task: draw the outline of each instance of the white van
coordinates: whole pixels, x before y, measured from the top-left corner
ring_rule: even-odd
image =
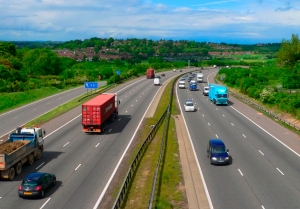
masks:
[[[184,90],[185,86],[185,81],[184,80],[180,80],[179,83],[178,87],[181,88],[183,88]]]
[[[197,81],[198,83],[203,82],[203,73],[198,73],[197,76]]]
[[[160,85],[160,79],[158,78],[154,78],[154,85]]]

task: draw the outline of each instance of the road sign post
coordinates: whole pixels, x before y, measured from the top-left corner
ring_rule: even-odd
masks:
[[[91,90],[91,94],[92,94],[92,90],[95,89],[95,92],[97,88],[98,90],[98,82],[85,82],[84,85],[85,89],[87,89],[87,96],[88,94],[88,90],[90,89]]]

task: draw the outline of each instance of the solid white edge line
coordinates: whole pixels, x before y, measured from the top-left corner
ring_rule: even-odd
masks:
[[[279,168],[276,168],[283,176],[284,174]]]
[[[50,201],[51,197],[39,208],[41,209]]]
[[[82,88],[82,86],[79,87],[65,91],[54,95],[50,96],[47,97],[36,101],[26,105],[20,107],[4,113],[0,115],[0,117],[7,114],[23,108],[39,102],[55,96],[71,91],[79,88]]]
[[[36,166],[36,170],[40,168],[41,166],[45,164],[45,162],[44,162],[41,164],[37,167]]]
[[[75,172],[81,165],[80,163],[75,169]]]
[[[213,205],[208,191],[204,177],[201,169],[195,149],[192,141],[191,138],[188,127],[185,120],[184,114],[182,114],[182,116],[184,120],[185,126],[188,131],[188,134],[190,142],[192,146],[193,152],[195,157],[196,163],[197,161],[197,166],[200,173],[201,178],[203,183],[205,192],[209,203],[210,209],[213,209]],[[177,92],[177,88],[176,89],[176,93],[177,101],[180,102],[178,96]],[[179,104],[179,106],[181,113],[183,113],[182,110],[181,106]],[[175,85],[177,86],[177,84]],[[94,209],[96,209],[95,207]]]
[[[57,131],[62,128],[76,119],[81,116],[81,114],[77,116],[63,125],[58,128],[50,133],[44,137],[44,139],[51,135]]]
[[[299,157],[300,157],[300,154],[299,154],[288,146],[274,136],[263,128],[257,124],[249,118],[242,113],[236,109],[234,107],[230,106],[232,108],[246,118],[262,130],[266,133],[272,137],[287,148]]]
[[[263,156],[264,154],[260,149],[259,151]]]
[[[238,170],[243,177],[243,174],[239,168]]]
[[[134,133],[127,146],[122,155],[113,172],[107,183],[104,188],[97,201],[93,208],[93,209],[97,209],[109,186],[117,171],[123,159],[131,144],[142,122],[145,116],[159,91],[162,86],[157,90],[157,91],[149,105],[139,123]]]

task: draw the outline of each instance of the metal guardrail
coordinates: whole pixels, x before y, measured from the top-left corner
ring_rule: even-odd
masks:
[[[170,111],[171,107],[173,93],[174,87],[174,82],[177,80],[174,80],[170,94],[169,104],[166,110],[167,111],[167,115],[165,119],[165,124],[161,142],[160,153],[156,170],[152,185],[151,196],[150,195],[149,209],[152,209],[154,200],[157,181],[158,176],[161,165],[161,161],[162,161],[165,149],[165,144],[167,133],[168,128],[169,124]]]
[[[171,95],[168,107],[166,109],[147,137],[146,138],[138,152],[135,157],[129,169],[116,199],[112,207],[112,209],[117,209],[121,208],[121,206],[125,197],[126,197],[127,193],[126,193],[128,189],[130,184],[136,168],[138,164],[141,159],[143,154],[149,143],[153,138],[158,129],[162,123],[164,119],[169,117],[170,110],[172,98],[173,94],[174,84],[177,79],[174,79],[171,91]],[[159,162],[155,176],[152,188],[152,193],[150,199],[149,206],[152,199],[153,202],[156,182],[157,177],[158,169],[160,166],[160,162],[162,158],[162,156],[164,145],[164,136],[166,129],[166,124],[165,127],[162,142],[160,153]]]
[[[233,91],[228,89],[228,92],[232,95],[240,100],[241,100],[246,103],[262,111],[276,119],[290,126],[299,131],[300,131],[300,126],[298,126],[295,124],[288,121],[284,119],[272,112],[250,100],[237,93],[233,92]],[[221,82],[219,81],[215,79],[216,82]]]

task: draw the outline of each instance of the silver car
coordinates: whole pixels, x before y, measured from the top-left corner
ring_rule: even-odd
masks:
[[[209,93],[209,87],[207,86],[205,86],[203,90],[203,95],[206,95],[206,97]]]

